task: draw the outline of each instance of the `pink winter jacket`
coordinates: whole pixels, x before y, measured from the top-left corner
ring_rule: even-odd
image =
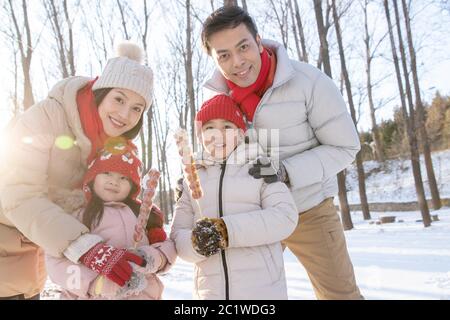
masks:
[[[50,278],[54,283],[62,287],[63,291],[61,295],[61,299],[96,299],[88,294],[91,285],[99,275],[81,264],[75,264],[66,258],[56,258],[46,254],[47,271]],[[135,215],[129,207],[122,203],[105,203],[104,213],[100,223],[90,233],[100,235],[108,244],[118,248],[134,248],[133,234],[137,219]],[[148,283],[147,287],[138,295],[130,297],[127,299],[144,300],[154,300],[161,299],[164,286],[156,274],[147,274],[146,277]],[[167,272],[175,261],[177,256],[174,244],[169,238],[163,242],[150,245],[155,248],[155,254],[161,253],[166,257],[167,263],[157,273]],[[137,248],[144,246],[149,245],[147,237],[143,237]],[[82,209],[73,214],[81,222],[81,217]],[[111,281],[105,278],[104,281]]]

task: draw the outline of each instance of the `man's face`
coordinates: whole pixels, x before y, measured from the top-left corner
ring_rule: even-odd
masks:
[[[218,68],[224,77],[239,86],[245,88],[255,83],[259,74],[261,67],[261,54],[263,50],[260,37],[259,36],[255,39],[245,25],[243,23],[232,29],[225,29],[212,34],[209,38],[208,43],[211,49],[211,54]]]

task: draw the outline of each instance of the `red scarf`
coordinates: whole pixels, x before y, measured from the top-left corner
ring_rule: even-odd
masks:
[[[98,150],[102,148],[107,137],[103,129],[102,122],[99,115],[97,106],[95,102],[95,97],[92,90],[93,85],[97,79],[96,77],[94,80],[88,82],[88,84],[77,92],[76,100],[81,123],[85,134],[89,139],[91,143],[91,151],[86,163],[88,164],[94,159]]]
[[[264,48],[261,54],[261,69],[257,79],[253,84],[247,87],[243,88],[228,80],[227,79],[227,84],[230,90],[230,94],[234,101],[239,104],[242,111],[249,122],[253,122],[254,113],[262,97],[268,88],[272,86],[276,69],[276,56],[270,49]]]

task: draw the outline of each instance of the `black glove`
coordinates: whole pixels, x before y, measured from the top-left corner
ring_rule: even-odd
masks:
[[[259,156],[253,164],[253,165],[249,170],[250,175],[257,179],[263,178],[265,182],[269,184],[280,181],[288,184],[289,180],[285,166],[280,162],[280,166],[277,170],[272,162],[268,157],[264,156]]]
[[[226,226],[222,219],[203,218],[197,221],[194,226],[192,233],[191,239],[193,247],[196,252],[206,257],[212,256],[228,246],[228,239]]]

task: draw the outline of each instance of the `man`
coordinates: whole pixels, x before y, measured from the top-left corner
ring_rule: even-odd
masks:
[[[250,139],[263,140],[262,129],[277,130],[279,138],[277,144],[265,141],[266,151],[280,158],[278,177],[289,186],[299,211],[299,222],[295,231],[284,243],[296,256],[306,269],[318,299],[363,299],[356,284],[353,267],[349,257],[342,225],[333,202],[338,189],[335,175],[351,164],[360,148],[359,138],[342,96],[333,81],[315,67],[298,61],[290,60],[283,46],[273,41],[262,41],[253,20],[245,11],[238,7],[222,7],[210,15],[203,25],[202,42],[206,51],[213,59],[217,68],[211,78],[205,84],[207,95],[227,93],[239,104],[251,129]],[[261,162],[248,172],[256,178],[267,178],[261,170]]]

